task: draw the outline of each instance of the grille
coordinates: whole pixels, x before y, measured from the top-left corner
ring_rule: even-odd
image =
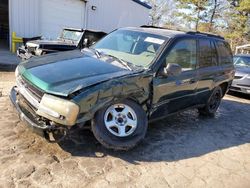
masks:
[[[19,80],[20,84],[25,86],[26,89],[33,94],[34,97],[40,102],[44,94],[44,92],[34,86],[24,79],[20,77]]]
[[[24,98],[20,93],[17,97],[18,99],[19,106],[23,109],[25,109],[26,113],[25,113],[27,116],[27,112],[34,117],[36,117],[35,111],[38,110],[30,103],[29,102],[29,101]]]
[[[37,125],[35,126],[37,126],[43,129],[44,128],[48,127],[47,126],[46,124],[48,120],[44,121],[46,119],[42,118],[36,114],[36,110],[38,110],[32,106],[33,105],[29,103],[23,96],[19,94],[17,97],[18,99],[19,106],[24,114],[31,120],[33,120],[31,121]]]

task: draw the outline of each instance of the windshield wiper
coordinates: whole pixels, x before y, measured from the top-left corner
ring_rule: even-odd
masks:
[[[103,54],[106,56],[108,56],[114,59],[119,60],[117,61],[129,70],[132,71],[132,69],[129,65],[128,62],[124,61],[124,60],[112,55],[108,54]]]
[[[129,70],[132,71],[133,69],[131,67],[132,63],[127,62],[124,60],[112,55],[101,52],[94,48],[86,48],[88,49],[94,53],[99,59],[103,56],[107,56],[117,60],[119,60],[117,61]],[[142,66],[137,66],[136,64],[136,67],[142,68]]]

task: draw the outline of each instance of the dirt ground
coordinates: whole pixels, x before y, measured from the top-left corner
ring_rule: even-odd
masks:
[[[6,188],[17,187],[155,187],[215,187],[246,188],[250,186],[250,98],[243,95],[226,95],[215,118],[208,118],[200,117],[196,110],[190,110],[167,118],[150,125],[146,139],[137,147],[131,151],[123,152],[110,151],[103,148],[94,138],[91,132],[83,131],[76,134],[71,139],[59,144],[50,144],[30,131],[18,118],[7,96],[10,88],[14,83],[14,73],[8,73],[0,72],[0,187]]]

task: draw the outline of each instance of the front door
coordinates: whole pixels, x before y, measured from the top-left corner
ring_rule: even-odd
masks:
[[[152,104],[151,119],[159,118],[196,104],[195,101],[195,92],[197,85],[197,73],[196,69],[197,61],[197,40],[192,38],[187,38],[183,39],[179,39],[172,45],[171,50],[167,49],[162,62],[162,68],[169,63],[174,63],[179,64],[182,68],[182,73],[178,76],[171,76],[165,77],[158,75],[153,79],[153,97]]]

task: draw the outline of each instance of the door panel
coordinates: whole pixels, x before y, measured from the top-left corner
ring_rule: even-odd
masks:
[[[217,66],[213,66],[213,67],[202,68],[198,69],[198,78],[197,93],[197,102],[200,104],[205,104],[207,101],[211,93],[215,83],[217,82],[217,78],[222,74],[221,68]]]
[[[218,65],[218,57],[214,43],[211,39],[207,39],[206,38],[202,39],[199,39],[199,50],[198,75],[197,96],[197,103],[202,104],[206,103],[213,89],[215,84],[222,73],[222,69]]]
[[[151,115],[152,119],[158,118],[166,115],[180,110],[196,104],[194,96],[195,96],[197,84],[197,77],[196,64],[197,60],[196,45],[196,39],[181,39],[175,43],[171,49],[166,52],[165,62],[163,62],[163,66],[169,63],[175,63],[179,64],[182,68],[183,72],[178,76],[167,76],[169,77],[156,76],[153,80],[153,98],[152,103],[153,107]]]
[[[195,90],[197,86],[197,81],[195,78],[197,74],[197,71],[193,70],[195,71],[190,71],[181,73],[181,75],[177,77],[173,77],[173,76],[166,78],[155,78],[153,79],[154,91],[153,106],[154,104],[154,112],[152,115],[152,119],[157,118],[157,116],[163,116],[167,114],[173,113],[181,109],[186,108],[190,106],[195,105],[194,94],[195,96]]]

